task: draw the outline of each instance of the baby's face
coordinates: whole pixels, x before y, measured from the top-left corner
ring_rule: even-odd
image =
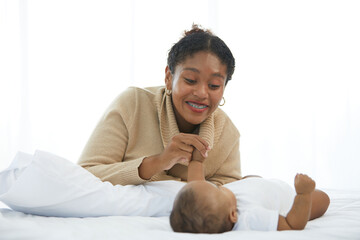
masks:
[[[212,183],[207,181],[192,181],[187,184],[184,188],[191,188],[195,192],[198,199],[205,204],[205,203],[212,204],[221,204],[221,207],[222,211],[230,211],[235,209],[236,211],[237,204],[235,196],[232,191],[231,191],[225,187],[221,186],[219,186],[219,187]]]

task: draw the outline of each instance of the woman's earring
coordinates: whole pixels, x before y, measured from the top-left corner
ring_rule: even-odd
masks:
[[[165,91],[166,95],[169,96],[172,94],[172,91],[166,88]]]
[[[219,106],[224,106],[225,104],[225,99],[226,98],[222,97],[223,103],[219,103]]]

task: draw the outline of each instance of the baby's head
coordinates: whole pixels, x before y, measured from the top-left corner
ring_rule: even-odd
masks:
[[[207,181],[194,181],[188,183],[181,189],[176,198],[170,217],[170,222],[172,229],[176,232],[205,233],[220,233],[232,230],[234,224],[237,220],[236,196],[228,189],[221,186],[219,187]]]

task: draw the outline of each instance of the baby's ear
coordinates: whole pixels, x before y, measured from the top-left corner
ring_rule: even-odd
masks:
[[[229,219],[232,223],[236,223],[238,218],[237,209],[235,208],[236,209],[231,209],[229,217]]]

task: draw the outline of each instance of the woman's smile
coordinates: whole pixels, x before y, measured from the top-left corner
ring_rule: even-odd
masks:
[[[186,102],[191,110],[197,113],[202,113],[207,110],[209,106],[205,104],[199,103],[192,101],[186,101]]]

